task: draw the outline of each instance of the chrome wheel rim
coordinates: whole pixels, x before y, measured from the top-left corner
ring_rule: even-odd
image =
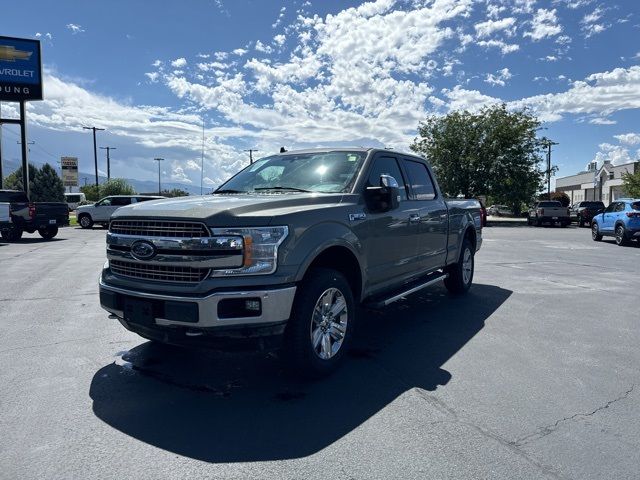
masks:
[[[592,237],[595,239],[597,236],[598,232],[597,230],[598,228],[596,224],[593,224],[592,227]]]
[[[310,335],[313,350],[318,357],[324,360],[333,358],[339,351],[343,343],[347,331],[348,315],[348,311],[345,297],[339,289],[335,288],[329,288],[323,292],[317,301],[313,311],[313,316],[311,324]]]
[[[618,244],[622,243],[623,237],[623,229],[622,227],[618,227],[616,230],[616,243]]]
[[[80,220],[81,225],[84,226],[88,226],[89,222],[88,218],[85,216],[83,216]]]
[[[473,257],[470,250],[466,248],[463,255],[462,269],[462,273],[463,279],[464,284],[468,284],[470,282],[473,268]]]

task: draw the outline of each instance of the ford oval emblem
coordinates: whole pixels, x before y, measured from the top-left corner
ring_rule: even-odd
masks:
[[[141,260],[148,260],[152,258],[156,255],[156,247],[150,242],[141,240],[134,242],[131,246],[131,253],[134,258]]]

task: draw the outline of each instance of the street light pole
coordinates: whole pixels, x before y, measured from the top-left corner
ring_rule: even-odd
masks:
[[[558,142],[555,142],[549,139],[542,139],[541,144],[547,147],[547,172],[546,170],[547,176],[547,186],[548,200],[552,199],[551,198],[550,193],[550,188],[551,166],[551,149],[552,145],[558,145]]]
[[[97,188],[99,186],[98,169],[97,150],[96,135],[96,131],[103,131],[106,129],[102,128],[98,128],[94,126],[92,127],[83,126],[83,129],[88,130],[92,130],[93,132],[93,142],[94,154],[95,176],[95,184]]]
[[[161,166],[160,168],[161,163],[160,162],[164,161],[164,158],[161,158],[157,157],[153,159],[158,162],[158,194],[161,195]]]
[[[110,152],[111,150],[115,150],[118,148],[114,147],[110,147],[109,146],[105,147],[98,147],[101,149],[106,150],[107,168],[107,179],[109,182],[110,178]]]

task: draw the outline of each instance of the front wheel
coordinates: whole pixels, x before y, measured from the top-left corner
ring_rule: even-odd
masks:
[[[55,237],[58,233],[58,227],[54,227],[48,226],[50,227],[45,227],[38,229],[38,232],[43,239],[48,240],[49,240]]]
[[[592,230],[592,239],[595,241],[601,241],[603,237],[601,233],[599,232],[599,228],[597,223],[593,222],[591,230]]]
[[[285,332],[284,355],[285,367],[298,376],[306,378],[316,378],[328,375],[336,369],[350,346],[354,327],[356,309],[352,291],[345,277],[334,269],[316,268],[309,271],[300,285],[293,304],[292,313]]]
[[[80,216],[78,220],[80,225],[83,229],[90,229],[93,225],[93,221],[90,215],[86,214],[84,214]]]
[[[474,272],[474,249],[472,243],[466,238],[463,243],[459,259],[457,263],[447,267],[446,272],[450,275],[444,281],[445,286],[451,293],[458,294],[462,294],[469,290],[472,283]]]

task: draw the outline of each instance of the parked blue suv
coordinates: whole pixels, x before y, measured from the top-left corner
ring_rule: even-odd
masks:
[[[640,241],[640,199],[619,199],[610,204],[604,211],[594,216],[592,222],[592,237],[594,241],[600,241],[603,236],[614,236],[617,245],[622,246],[628,244],[631,239],[635,239]]]

